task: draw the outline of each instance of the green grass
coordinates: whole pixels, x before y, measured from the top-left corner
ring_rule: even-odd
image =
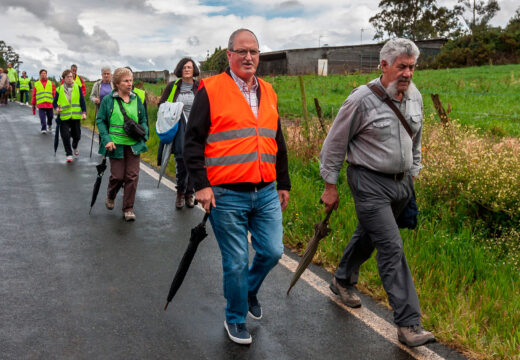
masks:
[[[439,220],[436,214],[424,215],[421,199],[421,188],[417,187],[417,195],[420,210],[419,227],[415,230],[401,230],[406,257],[412,272],[423,312],[423,322],[426,328],[432,330],[440,341],[455,346],[474,358],[506,358],[513,359],[520,349],[520,333],[518,329],[520,318],[519,272],[513,265],[503,261],[484,245],[475,241],[473,229],[467,226],[455,231],[449,221]],[[287,245],[302,252],[313,233],[313,224],[318,223],[324,216],[323,207],[319,203],[322,182],[317,161],[306,162],[291,155],[290,166],[292,185],[290,204],[284,214],[284,237]],[[330,219],[331,235],[320,242],[315,261],[333,271],[340,260],[342,253],[357,225],[357,220],[353,200],[345,180],[343,169],[338,186],[340,197],[340,206]],[[358,288],[387,304],[387,299],[379,276],[374,256],[361,267]]]
[[[424,325],[433,331],[440,341],[455,346],[473,358],[517,359],[520,352],[520,273],[513,263],[498,255],[493,247],[481,240],[476,220],[453,212],[458,211],[441,202],[424,203],[419,180],[416,191],[420,209],[419,226],[415,231],[403,230],[402,235],[405,251],[421,303]],[[425,116],[434,112],[429,93],[438,93],[446,108],[450,102],[452,110],[451,117],[460,119],[460,123],[475,126],[486,134],[520,137],[520,65],[506,65],[444,70],[415,71],[414,81],[424,96]],[[313,225],[324,216],[322,207],[319,203],[323,182],[320,176],[317,158],[304,158],[293,150],[288,156],[292,186],[290,203],[284,214],[284,241],[289,247],[301,251],[314,232]],[[332,233],[320,243],[315,261],[330,270],[335,268],[357,224],[354,203],[346,183],[343,169],[338,185],[341,205],[331,218]],[[330,123],[341,105],[352,89],[373,79],[377,74],[320,77],[304,75],[309,113],[315,115],[313,98],[318,97],[326,120]],[[278,95],[279,109],[282,117],[299,120],[302,113],[298,77],[279,76],[265,78],[273,84]],[[386,295],[382,287],[374,256],[361,267],[359,289],[386,303]],[[150,139],[147,144],[150,150],[143,158],[155,165],[158,140],[155,131],[157,106],[149,106]],[[159,97],[166,84],[144,84],[147,91]],[[167,173],[174,177],[174,161],[171,160]],[[89,122],[93,119],[93,106],[89,104]],[[460,215],[461,221],[452,221]]]
[[[505,65],[503,66],[488,66],[441,70],[417,70],[414,75],[414,81],[423,95],[425,115],[436,113],[430,95],[437,92],[446,110],[451,103],[452,111],[449,116],[459,120],[462,124],[475,126],[485,131],[489,131],[498,135],[520,136],[520,65]],[[313,75],[305,75],[304,79],[307,101],[307,106],[310,114],[317,116],[314,104],[314,97],[318,98],[324,116],[328,121],[332,121],[341,105],[355,87],[365,84],[376,77],[379,73],[354,75],[335,75],[324,77]],[[298,76],[278,76],[263,78],[272,84],[278,96],[279,109],[282,116],[288,118],[302,118],[302,106]]]

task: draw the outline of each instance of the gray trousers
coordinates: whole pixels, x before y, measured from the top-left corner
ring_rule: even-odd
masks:
[[[347,170],[347,178],[354,199],[358,222],[357,227],[349,243],[346,247],[334,277],[344,284],[357,284],[360,266],[369,259],[373,251],[377,248],[377,262],[379,274],[391,305],[394,311],[394,322],[399,326],[408,326],[420,324],[420,307],[412,276],[404,254],[402,240],[395,219],[404,208],[412,196],[413,182],[410,175],[405,175],[403,179],[399,181],[379,175],[362,168],[349,166]]]

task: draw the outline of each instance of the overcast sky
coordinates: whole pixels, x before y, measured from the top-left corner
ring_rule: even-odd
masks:
[[[369,18],[378,12],[378,0],[291,0],[287,1],[257,0],[226,1],[222,0],[87,0],[83,1],[65,0],[0,0],[1,26],[0,39],[13,47],[23,62],[20,70],[26,70],[30,76],[37,77],[39,69],[46,68],[50,75],[57,75],[74,63],[78,65],[78,73],[92,79],[100,78],[100,67],[109,64],[112,68],[129,65],[136,71],[173,69],[182,56],[189,56],[198,61],[203,60],[219,46],[226,47],[229,34],[237,28],[246,27],[255,32],[260,42],[260,49],[264,52],[283,49],[310,47],[326,44],[332,46],[356,44],[371,42],[374,32],[369,23]],[[495,25],[504,26],[519,6],[518,0],[498,0],[502,11],[491,21]],[[452,7],[456,0],[440,0],[439,4]]]

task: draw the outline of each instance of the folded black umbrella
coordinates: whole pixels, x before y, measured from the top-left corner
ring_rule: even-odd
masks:
[[[287,296],[290,291],[312,260],[317,250],[318,246],[320,240],[329,235],[331,230],[328,226],[328,221],[333,210],[332,208],[326,215],[326,217],[319,223],[315,225],[315,232],[313,237],[308,243],[304,253],[296,270],[294,274],[289,287],[287,291]]]
[[[102,178],[107,167],[106,162],[106,157],[104,157],[101,163],[97,165],[96,166],[97,171],[97,175],[95,183],[93,189],[92,197],[90,206],[89,215],[90,215],[93,206],[97,198],[99,191],[102,179]]]
[[[188,246],[182,258],[173,280],[167,298],[167,302],[164,308],[165,311],[172,300],[176,293],[180,287],[183,281],[197,249],[200,243],[207,235],[205,225],[207,220],[209,216],[209,213],[206,213],[201,223],[199,224],[191,230],[191,235]]]
[[[60,132],[61,120],[59,116],[56,119],[56,124],[54,142],[54,148],[55,154],[54,154],[56,157],[56,154],[59,142],[59,134]]]

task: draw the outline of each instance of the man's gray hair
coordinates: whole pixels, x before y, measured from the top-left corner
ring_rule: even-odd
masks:
[[[111,70],[110,66],[103,66],[101,69],[101,73],[102,73],[108,70],[110,73],[111,71]]]
[[[395,38],[388,41],[382,48],[380,52],[380,64],[383,59],[391,66],[392,66],[396,58],[403,55],[409,56],[413,56],[416,61],[420,54],[420,50],[415,44],[414,42],[408,39],[400,38]]]
[[[240,33],[246,31],[250,33],[254,36],[256,41],[259,47],[259,43],[258,40],[256,36],[251,30],[243,28],[242,28],[235,30],[230,36],[230,37],[228,41],[228,50],[233,50],[234,48],[234,41],[236,36]]]

